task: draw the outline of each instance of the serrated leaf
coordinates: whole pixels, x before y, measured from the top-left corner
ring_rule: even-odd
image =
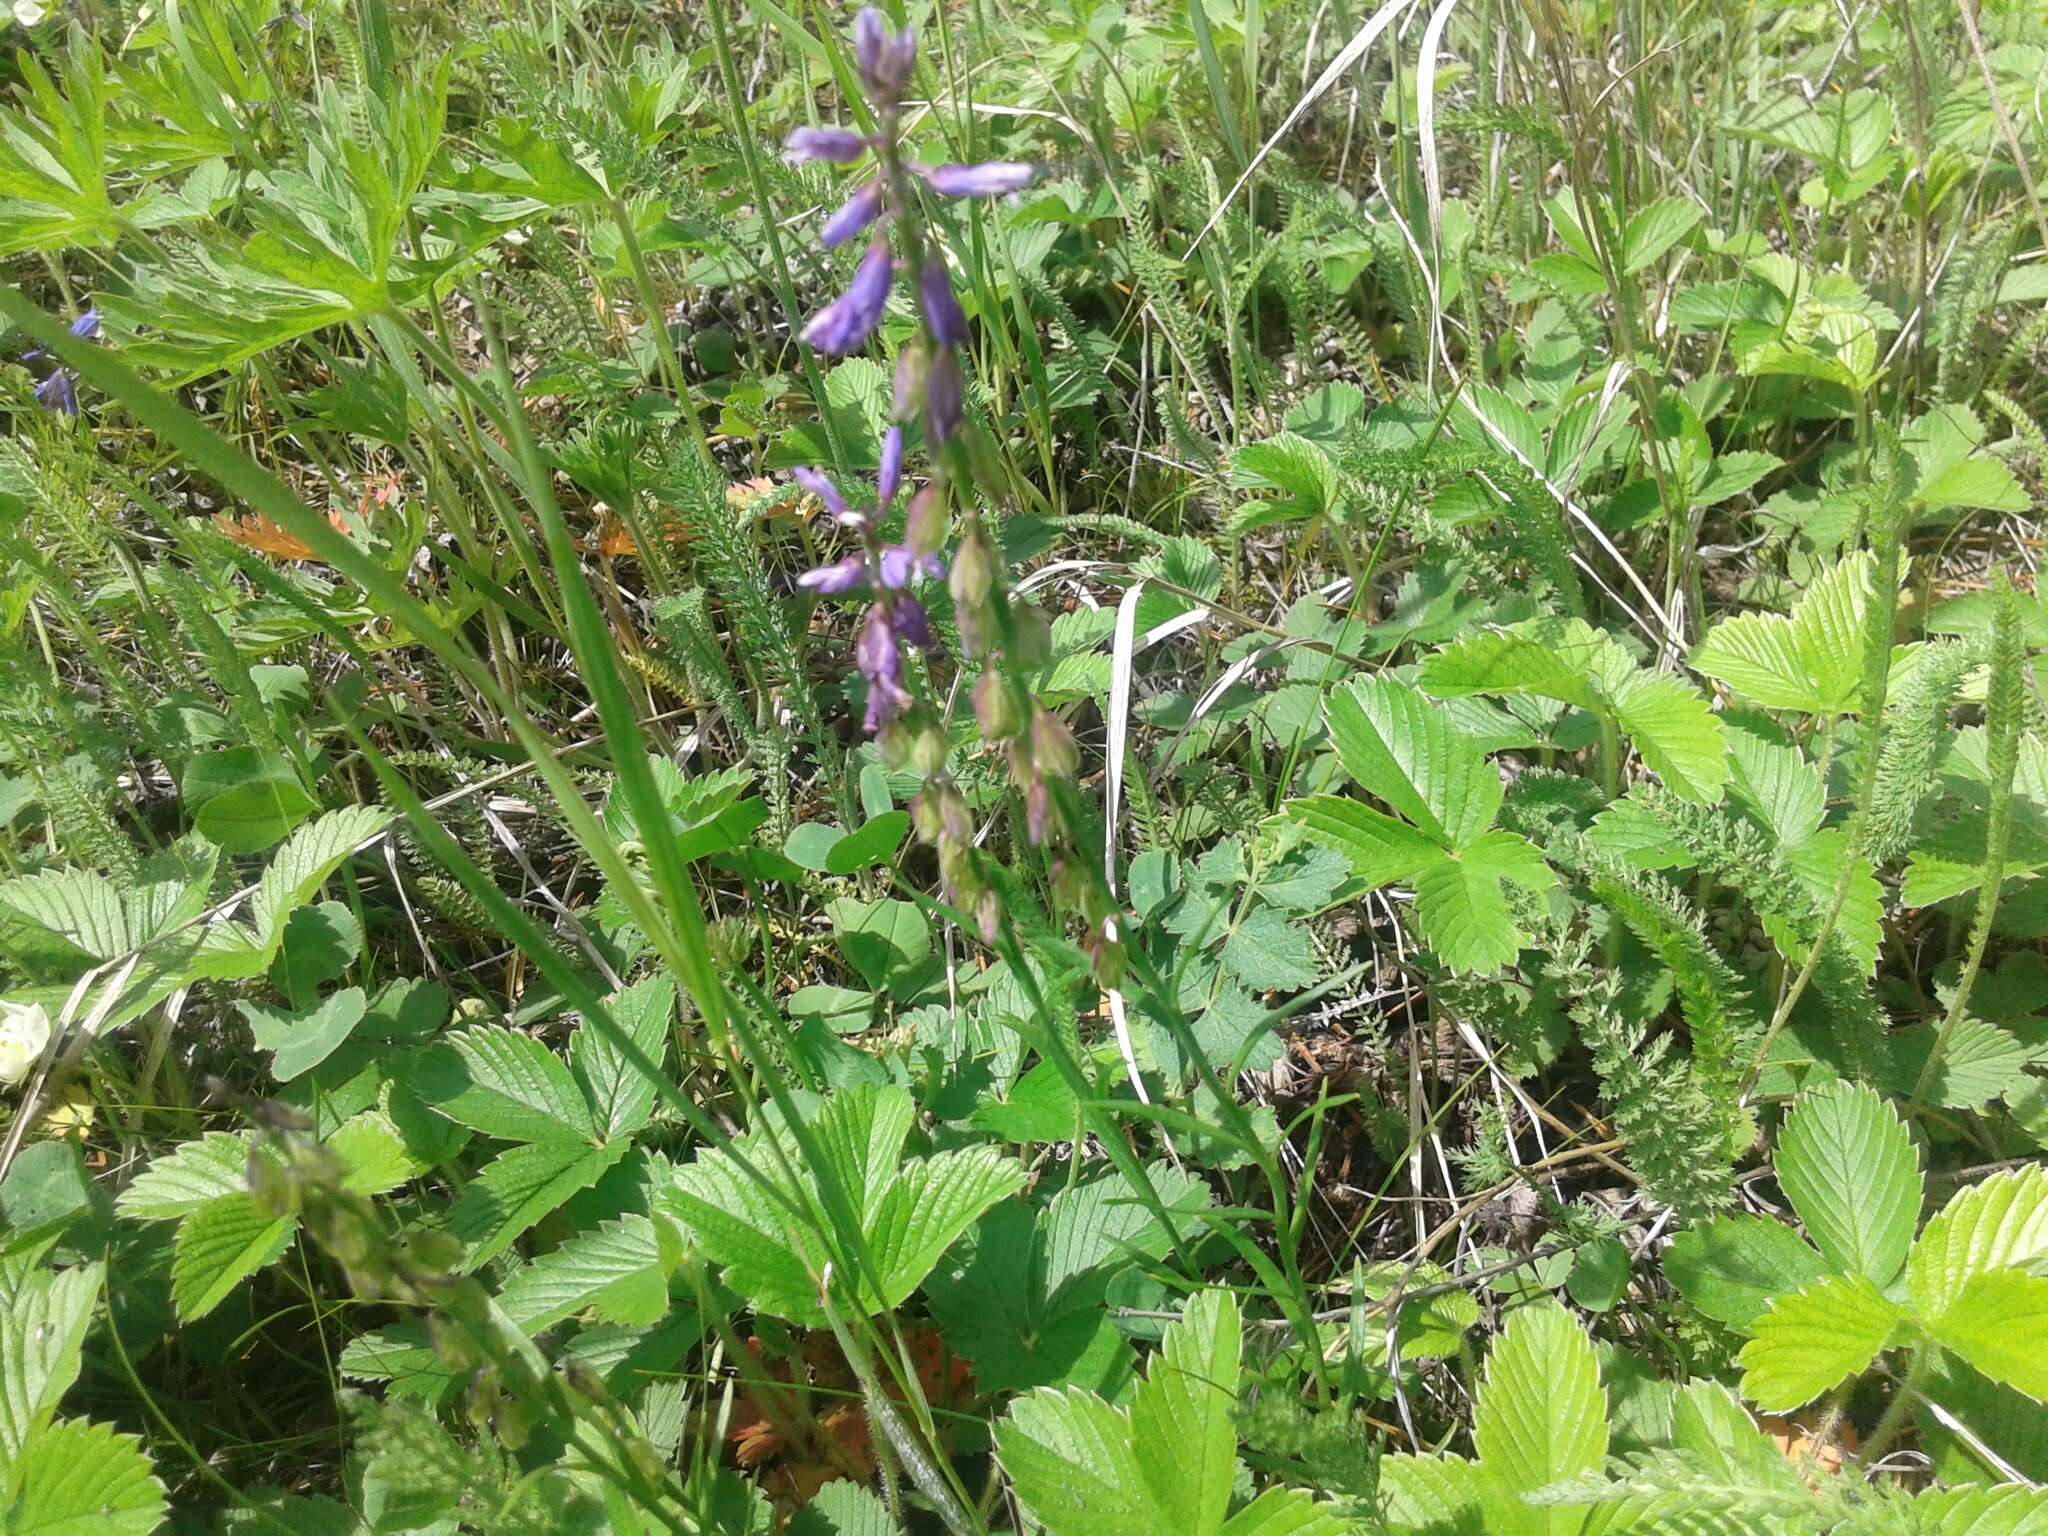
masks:
[[[1351,862],[1353,870],[1372,888],[1409,881],[1442,859],[1444,850],[1424,833],[1352,799],[1319,794],[1287,804],[1287,817],[1303,824]]]
[[[1985,1271],[1972,1277],[1929,1329],[1934,1338],[1984,1375],[2039,1402],[2048,1402],[2048,1277],[2008,1268]]]
[[[368,997],[360,987],[338,990],[304,1013],[286,1013],[249,1000],[238,1000],[236,1006],[250,1027],[255,1048],[271,1053],[271,1076],[279,1083],[289,1082],[317,1066],[346,1042],[366,1013]]]
[[[502,1153],[466,1184],[448,1216],[447,1231],[465,1245],[464,1267],[472,1271],[504,1251],[510,1243],[576,1193],[592,1184],[631,1149],[628,1141],[621,1139],[596,1147],[568,1139],[515,1146]]]
[[[1461,733],[1445,712],[1408,685],[1383,675],[1356,681],[1332,693],[1325,708],[1332,741],[1346,770],[1355,782],[1448,848],[1461,848],[1475,839],[1492,824],[1505,792],[1499,775],[1475,743]]]
[[[1778,744],[1747,730],[1736,729],[1727,734],[1733,793],[1782,847],[1791,848],[1804,843],[1819,831],[1826,814],[1826,794],[1814,769],[1795,746]]]
[[[2006,1030],[1966,1013],[1958,1018],[1922,1095],[1923,1101],[1950,1108],[1980,1109],[2029,1083],[2027,1067],[2036,1052]],[[1885,1039],[1888,1055],[1882,1085],[1902,1095],[1914,1094],[1940,1031],[1939,1024],[1928,1023],[1897,1030]]]
[[[596,1141],[601,1133],[583,1091],[556,1054],[531,1036],[498,1026],[478,1026],[450,1035],[421,1057],[408,1082],[421,1098],[444,1116],[490,1137],[522,1142]]]
[[[497,1300],[508,1318],[531,1335],[588,1309],[606,1323],[640,1327],[657,1322],[668,1312],[668,1281],[654,1222],[646,1216],[631,1214],[571,1238],[522,1267],[508,1279]]]
[[[1135,1451],[1129,1418],[1097,1396],[1075,1389],[1063,1393],[1044,1388],[1014,1400],[994,1431],[998,1457],[1020,1502],[1052,1536],[1121,1536],[1158,1529]]]
[[[1975,1276],[2000,1269],[2032,1267],[2048,1257],[2048,1168],[2036,1165],[2000,1172],[1958,1193],[1925,1227],[1909,1255],[1907,1274],[1908,1293],[1920,1321],[1933,1327]]]
[[[1221,1526],[1218,1536],[1344,1536],[1356,1528],[1327,1506],[1319,1505],[1303,1492],[1292,1488],[1268,1487]]]
[[[1757,613],[1738,615],[1716,625],[1692,654],[1692,667],[1766,707],[1827,716],[1854,712],[1862,681],[1864,610],[1874,598],[1874,559],[1866,551],[1848,556],[1808,586],[1787,616]]]
[[[295,1216],[272,1216],[260,1209],[250,1195],[242,1193],[220,1197],[183,1218],[175,1237],[171,1268],[172,1300],[180,1319],[189,1323],[208,1314],[244,1280],[282,1255],[298,1226]]]
[[[1777,1297],[1752,1323],[1752,1339],[1737,1356],[1743,1372],[1742,1393],[1766,1412],[1785,1412],[1798,1408],[1868,1368],[1889,1343],[1903,1316],[1863,1274],[1831,1275],[1798,1292]]]
[[[1438,1536],[1489,1536],[1486,1518],[1488,1483],[1477,1464],[1452,1454],[1425,1456],[1397,1454],[1382,1457],[1379,1467],[1379,1488],[1390,1530]]]
[[[342,1162],[344,1187],[355,1193],[365,1195],[382,1194],[398,1186],[420,1171],[395,1124],[380,1111],[366,1111],[339,1125],[322,1145]]]
[[[883,1500],[868,1488],[853,1482],[842,1480],[826,1484],[788,1523],[788,1536],[899,1536],[899,1530]]]
[[[1250,991],[1297,990],[1312,985],[1319,972],[1307,931],[1270,906],[1255,906],[1227,932],[1221,951],[1222,964]]]
[[[902,1303],[922,1284],[945,1251],[971,1227],[989,1207],[1021,1188],[1025,1178],[1016,1161],[995,1147],[983,1146],[941,1153],[907,1164],[891,1185],[872,1218],[866,1240],[880,1277],[882,1310],[891,1310]]]
[[[1624,271],[1631,274],[1642,272],[1692,231],[1702,217],[1702,210],[1691,201],[1678,198],[1664,198],[1651,203],[1631,216],[1623,232],[1622,263]]]
[[[94,1262],[57,1273],[36,1270],[0,1313],[0,1470],[15,1463],[32,1437],[50,1422],[60,1401],[79,1375],[82,1345],[94,1314],[104,1273],[103,1265]]]
[[[116,1198],[116,1209],[125,1216],[147,1221],[177,1219],[224,1197],[248,1192],[246,1167],[255,1140],[247,1133],[210,1132],[198,1139],[181,1145],[168,1155],[158,1157]]]
[[[1746,1332],[1774,1297],[1797,1290],[1827,1274],[1827,1262],[1789,1226],[1763,1217],[1722,1215],[1678,1234],[1664,1255],[1664,1272],[1688,1302],[1710,1317]]]
[[[1236,1302],[1226,1291],[1208,1288],[1187,1300],[1181,1319],[1166,1330],[1163,1345],[1132,1403],[1132,1426],[1137,1460],[1163,1529],[1200,1533],[1214,1531],[1223,1524],[1233,1484],[1237,1435],[1233,1413],[1240,1368],[1241,1333]]]
[[[1724,728],[1702,695],[1675,678],[1637,671],[1612,690],[1610,712],[1621,730],[1631,738],[1646,767],[1655,772],[1667,788],[1684,799],[1711,804],[1719,799],[1728,777]]]
[[[1839,1269],[1887,1287],[1903,1266],[1917,1223],[1923,1188],[1918,1155],[1908,1131],[1889,1104],[1867,1086],[1831,1082],[1801,1095],[1779,1139],[1776,1169],[1780,1184],[1818,1249]]]
[[[570,1041],[572,1068],[589,1100],[598,1133],[608,1139],[629,1135],[648,1124],[658,1086],[608,1036],[585,1020]],[[665,972],[650,976],[614,994],[607,1002],[614,1024],[658,1071],[665,1063],[674,1010],[675,980]]]
[[[1527,1493],[1597,1469],[1607,1453],[1607,1403],[1592,1345],[1581,1326],[1563,1309],[1545,1301],[1514,1311],[1489,1355],[1474,1417],[1473,1442],[1489,1484],[1513,1494]],[[1552,1510],[1551,1530],[1576,1529],[1577,1517],[1567,1510]]]
[[[1531,891],[1546,889],[1555,883],[1555,876],[1534,846],[1516,834],[1496,830],[1483,836],[1457,854],[1440,858],[1415,878],[1416,910],[1429,945],[1446,967],[1457,973],[1490,972],[1512,963],[1527,938],[1512,920],[1503,884],[1511,882]]]
[[[147,1536],[161,1525],[167,1514],[164,1492],[138,1437],[119,1433],[104,1424],[72,1419],[52,1425],[35,1434],[12,1471],[8,1501],[0,1511],[0,1525],[12,1536]]]

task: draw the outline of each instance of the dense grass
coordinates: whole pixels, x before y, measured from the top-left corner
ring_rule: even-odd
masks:
[[[477,8],[211,0],[15,9],[0,128],[0,668],[0,1531],[675,1532],[1383,1533],[2034,1530],[2048,1515],[2048,756],[2037,567],[2048,448],[2048,19],[2035,4],[959,0],[875,18],[820,1]],[[883,221],[828,247],[823,230],[872,179]],[[806,159],[791,135],[837,124],[863,140]]]

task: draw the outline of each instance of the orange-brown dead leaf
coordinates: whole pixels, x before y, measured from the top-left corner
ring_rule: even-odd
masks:
[[[231,540],[276,559],[306,562],[319,560],[311,548],[270,519],[259,513],[253,513],[239,519],[227,513],[218,513],[213,518],[214,526]],[[345,536],[350,532],[346,521],[337,513],[330,510],[327,520],[334,529]]]
[[[1776,1443],[1787,1460],[1831,1476],[1840,1475],[1846,1454],[1856,1450],[1858,1440],[1854,1425],[1839,1417],[1832,1432],[1824,1440],[1815,1438],[1825,1427],[1818,1415],[1808,1412],[1787,1417],[1765,1416],[1759,1426]]]

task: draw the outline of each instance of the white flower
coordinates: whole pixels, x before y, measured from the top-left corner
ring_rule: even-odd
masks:
[[[17,23],[24,28],[32,28],[41,22],[47,14],[45,6],[38,0],[13,0],[12,13]]]
[[[42,1004],[22,1004],[0,1000],[0,1085],[11,1087],[21,1083],[40,1059],[50,1039],[52,1026]]]

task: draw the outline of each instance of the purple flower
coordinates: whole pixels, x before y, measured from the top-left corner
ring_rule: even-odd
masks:
[[[856,668],[868,684],[868,698],[863,727],[871,734],[894,719],[913,701],[902,683],[902,658],[897,635],[888,607],[877,602],[870,608],[855,647]]]
[[[903,439],[900,427],[892,426],[886,433],[882,443],[876,495],[876,504],[878,511],[894,501],[900,486]]]
[[[933,579],[943,578],[945,571],[943,563],[935,554],[918,554],[904,545],[889,545],[880,550],[877,573],[878,583],[885,590],[900,591],[908,587],[914,578],[921,575]]]
[[[951,347],[941,347],[932,359],[926,381],[925,426],[927,442],[934,448],[944,444],[958,427],[962,419],[964,398],[964,383],[957,359]]]
[[[794,130],[786,144],[783,157],[790,163],[798,164],[816,161],[838,164],[848,164],[858,159],[868,146],[867,140],[857,133],[841,128],[805,128]]]
[[[89,308],[70,323],[70,333],[75,337],[81,339],[97,339],[100,327],[100,319],[96,308]]]
[[[891,251],[885,238],[872,241],[846,293],[813,316],[802,333],[804,340],[818,350],[835,357],[847,355],[865,343],[879,322],[886,305],[892,277]]]
[[[59,367],[35,387],[34,394],[37,401],[45,410],[73,417],[79,416],[80,409],[76,393],[74,376],[69,370]]]
[[[851,511],[838,489],[826,478],[813,469],[799,467],[792,471],[793,477],[801,488],[821,501],[835,521],[847,526],[857,526],[867,521],[863,516]]]
[[[942,260],[934,253],[928,253],[920,272],[920,298],[926,325],[936,342],[947,347],[965,344],[967,337],[966,319],[954,294]]]
[[[874,6],[866,6],[857,16],[855,26],[856,62],[865,87],[878,106],[893,107],[909,79],[915,63],[916,47],[914,35],[907,27],[893,37],[888,33],[886,19]]]
[[[873,224],[882,211],[883,185],[878,179],[858,189],[824,225],[821,232],[821,242],[827,249],[836,248],[864,231]]]
[[[926,608],[916,599],[908,596],[898,596],[891,606],[891,622],[899,641],[930,653],[937,651],[937,643]]]
[[[991,161],[972,165],[950,164],[910,167],[939,195],[956,198],[998,196],[1020,191],[1029,186],[1038,173],[1038,167],[1030,163]]]
[[[797,586],[820,595],[840,595],[866,585],[867,570],[864,558],[859,555],[853,555],[834,563],[806,571],[797,578]]]

